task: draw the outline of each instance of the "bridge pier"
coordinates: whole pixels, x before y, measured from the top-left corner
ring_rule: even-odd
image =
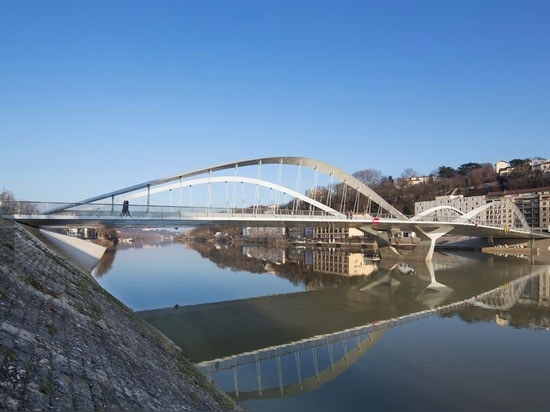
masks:
[[[550,239],[532,239],[533,245],[532,247],[542,253],[550,253]]]
[[[489,246],[481,250],[487,253],[516,254],[538,256],[550,256],[550,239],[537,239],[533,238],[529,239],[515,239],[509,238],[507,239],[499,239]]]
[[[390,236],[388,231],[383,231],[373,230],[372,227],[361,227],[362,230],[374,236],[377,242],[381,258],[394,259],[403,259],[421,261],[432,261],[433,256],[437,239],[443,236],[453,230],[453,226],[442,225],[428,232],[417,226],[414,226],[413,229],[420,239],[420,242],[411,250],[404,253],[391,244]]]

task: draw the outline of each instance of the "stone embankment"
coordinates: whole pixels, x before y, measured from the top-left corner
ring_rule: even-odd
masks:
[[[176,346],[145,322],[134,315],[132,311],[102,289],[89,274],[83,272],[35,238],[17,223],[0,218],[0,410],[59,411],[145,411],[234,410],[239,408],[230,398],[215,387],[184,357]]]

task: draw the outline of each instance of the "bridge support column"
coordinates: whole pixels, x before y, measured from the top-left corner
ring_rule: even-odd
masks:
[[[429,232],[424,231],[420,227],[416,226],[415,228],[417,232],[421,234],[421,245],[425,240],[425,243],[429,243],[426,253],[425,261],[432,261],[433,255],[435,248],[436,240],[453,230],[453,226],[441,226],[436,228]]]
[[[387,231],[378,231],[369,226],[367,227],[362,227],[361,230],[373,235],[377,241],[381,258],[396,259],[403,259],[421,261],[432,261],[433,255],[437,239],[450,232],[454,228],[451,226],[441,226],[436,228],[429,232],[423,231],[421,227],[414,226],[415,232],[419,235],[420,241],[412,250],[405,253],[400,252],[396,247],[391,244],[390,236]]]

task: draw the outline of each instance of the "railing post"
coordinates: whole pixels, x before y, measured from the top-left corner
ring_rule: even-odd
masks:
[[[150,184],[148,184],[147,187],[147,203],[146,212],[147,216],[149,214],[150,200]]]

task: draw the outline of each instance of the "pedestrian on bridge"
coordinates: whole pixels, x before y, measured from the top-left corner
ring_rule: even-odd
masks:
[[[128,200],[124,200],[123,205],[122,211],[120,215],[121,216],[129,216],[131,217],[129,210],[129,202]]]

